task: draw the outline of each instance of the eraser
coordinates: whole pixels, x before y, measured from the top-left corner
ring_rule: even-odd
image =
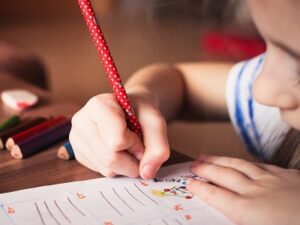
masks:
[[[20,111],[24,110],[34,105],[38,102],[38,96],[29,91],[22,89],[15,89],[11,90],[7,90],[2,92],[1,97],[3,103],[7,106],[15,110]]]

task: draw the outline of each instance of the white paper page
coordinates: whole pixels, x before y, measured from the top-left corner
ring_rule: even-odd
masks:
[[[156,179],[150,180],[133,179],[124,177],[118,178],[102,178],[35,188],[8,193],[0,194],[0,225],[63,225],[67,224],[90,225],[125,225],[129,224],[144,225],[171,225],[194,224],[219,225],[233,225],[228,219],[195,196],[184,188],[187,178],[193,176],[188,170],[189,162],[162,168]]]

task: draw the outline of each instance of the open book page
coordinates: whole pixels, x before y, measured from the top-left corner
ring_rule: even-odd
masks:
[[[144,225],[171,225],[194,224],[219,225],[228,225],[232,224],[228,219],[185,189],[186,180],[193,175],[188,171],[189,163],[184,163],[162,168],[156,179],[150,180],[133,179],[124,177],[116,178],[102,178],[41,187],[23,190],[0,195],[0,224],[17,225],[63,225],[67,224],[90,225],[125,225],[129,224]]]

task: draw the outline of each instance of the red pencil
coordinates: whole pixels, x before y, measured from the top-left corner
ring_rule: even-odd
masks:
[[[118,102],[123,109],[125,113],[127,121],[128,127],[136,133],[142,138],[142,131],[138,121],[135,115],[132,107],[130,103],[125,90],[123,86],[118,72],[107,45],[104,36],[100,27],[96,19],[94,11],[91,4],[89,0],[78,0],[79,5],[88,27],[91,35],[94,41],[94,43],[97,49],[98,55],[105,69],[108,78],[112,86],[112,88]]]
[[[9,138],[20,133],[24,131],[40,124],[46,121],[47,119],[44,117],[38,117],[36,118],[26,118],[22,120],[20,124],[16,126],[1,133],[0,134],[0,149],[3,149],[6,142]]]
[[[42,130],[36,135],[24,140],[21,142],[14,145],[11,151],[11,156],[18,159],[26,158],[43,150],[52,145],[65,138],[69,135],[71,127],[71,123],[69,119],[61,123],[56,126],[53,126],[48,129]]]
[[[70,120],[66,117],[62,116],[61,117],[57,117],[49,120],[43,123],[33,127],[25,131],[11,137],[7,140],[6,144],[6,148],[9,150],[11,150],[14,146],[15,145],[22,142],[39,134],[43,131],[48,130],[61,124],[64,123]]]

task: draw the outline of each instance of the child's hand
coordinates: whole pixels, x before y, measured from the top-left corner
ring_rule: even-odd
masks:
[[[166,123],[163,117],[149,97],[143,96],[131,96],[131,103],[133,104],[141,126],[143,134],[143,142],[137,134],[128,129],[124,112],[116,100],[114,94],[102,94],[93,98],[78,112],[74,116],[72,120],[72,129],[70,135],[70,140],[74,149],[76,158],[80,163],[92,170],[99,172],[105,176],[112,177],[116,175],[123,175],[131,177],[136,177],[140,175],[144,178],[153,178],[164,161],[168,159],[170,152],[167,137],[167,128]]]
[[[211,183],[195,180],[190,181],[187,188],[209,204],[220,211],[238,225],[288,225],[299,224],[300,220],[300,215],[299,211],[300,203],[300,173],[298,170],[284,169],[275,166],[263,164],[256,164],[242,160],[233,158],[208,156],[202,156],[192,164],[191,171],[196,174],[208,180]]]

